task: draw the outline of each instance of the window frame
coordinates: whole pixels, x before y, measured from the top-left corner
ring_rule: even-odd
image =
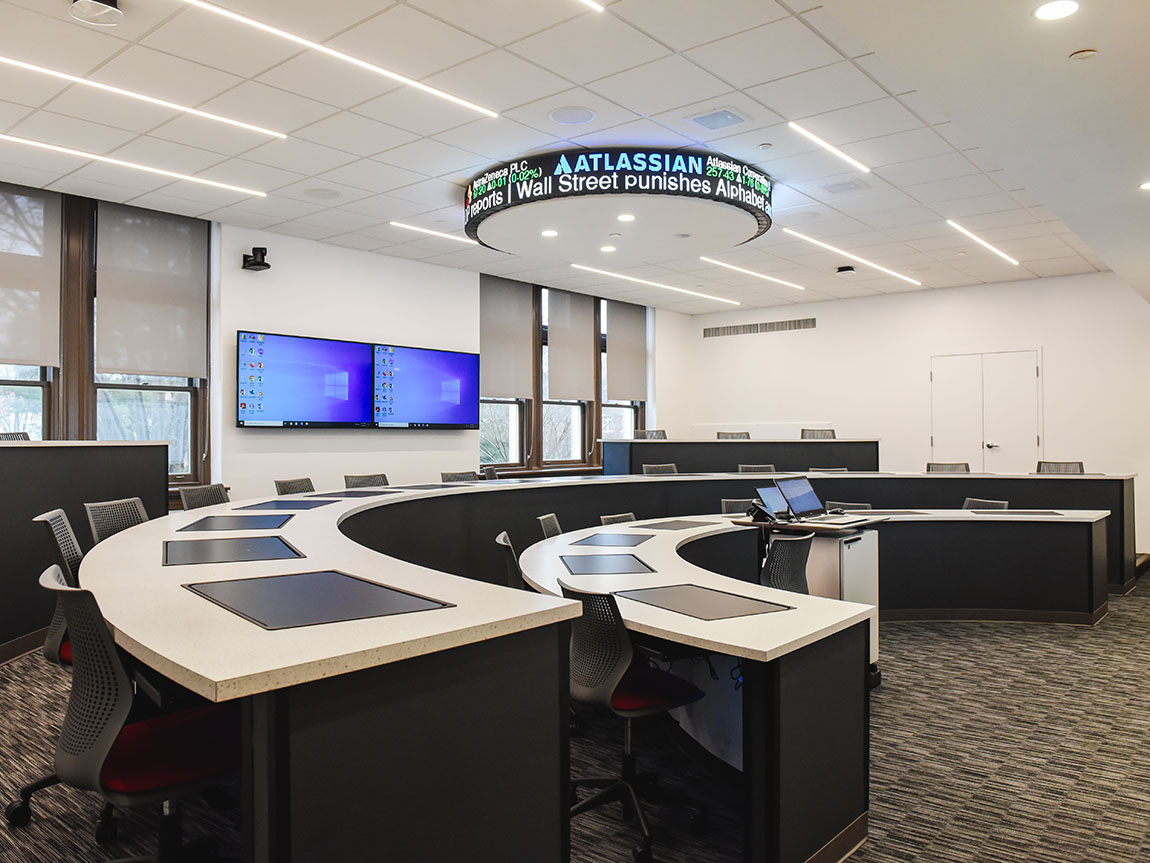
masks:
[[[514,404],[518,406],[518,426],[515,432],[518,442],[518,450],[522,458],[517,462],[481,462],[481,467],[490,467],[508,469],[527,469],[528,464],[529,450],[528,430],[530,426],[529,418],[530,399],[522,398],[480,397],[480,404]]]
[[[97,380],[99,373],[93,379],[97,408],[99,403],[98,394],[102,390],[149,392],[184,392],[189,394],[189,472],[182,474],[168,473],[169,484],[177,486],[203,484],[199,481],[200,471],[196,470],[204,451],[202,435],[206,432],[206,425],[201,425],[198,419],[201,412],[200,403],[204,399],[205,381],[199,378],[185,378],[185,385],[181,386],[172,384],[142,384],[103,382]]]
[[[0,387],[8,387],[17,386],[40,389],[41,397],[41,440],[51,440],[53,428],[52,417],[53,390],[54,376],[52,367],[38,366],[39,376],[36,380],[0,377]],[[27,365],[15,363],[6,363],[3,365]]]

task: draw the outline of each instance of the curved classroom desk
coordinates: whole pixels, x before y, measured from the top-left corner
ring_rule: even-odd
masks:
[[[520,558],[525,579],[538,591],[561,596],[561,583],[579,591],[603,593],[671,585],[690,584],[789,606],[788,610],[717,620],[704,620],[620,596],[617,603],[629,630],[738,659],[743,687],[737,693],[729,676],[713,684],[707,676],[676,665],[675,673],[688,674],[709,696],[680,712],[682,727],[713,753],[742,769],[744,780],[744,861],[828,862],[847,858],[867,838],[869,717],[866,678],[870,660],[869,632],[876,610],[870,606],[772,589],[712,572],[685,560],[679,550],[693,542],[729,534],[755,532],[719,515],[683,518],[697,525],[675,530],[659,529],[665,518],[574,531],[534,544]],[[572,575],[562,557],[632,552],[655,572],[623,575]],[[650,537],[634,548],[573,545],[592,534],[635,534]]]

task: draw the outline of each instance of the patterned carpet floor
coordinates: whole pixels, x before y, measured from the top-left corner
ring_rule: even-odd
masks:
[[[1140,594],[1110,600],[1110,615],[1096,627],[984,623],[889,624],[882,631],[883,686],[872,694],[870,838],[851,863],[1134,863],[1150,860],[1150,586],[1143,585]],[[656,723],[635,730],[641,764],[667,776],[667,785],[689,791],[710,804],[712,829],[707,836],[694,835],[682,813],[650,807],[658,863],[731,863],[740,859],[740,815],[737,794],[690,759]],[[151,849],[155,821],[149,814],[130,814],[122,821],[118,844],[96,847],[90,825],[99,805],[93,796],[55,787],[37,795],[33,824],[19,831],[0,826],[1,863],[98,863]],[[0,667],[0,792],[7,801],[16,787],[49,763],[57,725],[66,698],[67,676],[34,654]],[[611,807],[576,818],[572,828],[572,863],[628,863],[636,834]],[[573,775],[613,772],[621,745],[621,725],[611,719],[587,714],[583,736],[572,741]],[[186,835],[210,832],[223,837],[225,853],[237,857],[237,814],[194,802],[187,805]]]

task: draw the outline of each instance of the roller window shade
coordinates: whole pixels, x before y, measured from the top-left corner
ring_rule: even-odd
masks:
[[[647,397],[647,307],[609,300],[606,305],[607,359],[607,399],[617,401],[645,401]]]
[[[61,196],[54,193],[0,183],[0,363],[42,366],[59,366],[60,297],[61,275]]]
[[[209,225],[206,221],[101,202],[98,208],[97,235],[97,279],[96,372],[207,378],[207,322]]]
[[[480,287],[481,392],[483,396],[498,398],[530,398],[533,390],[533,347],[535,328],[532,287],[526,283],[480,274]]]
[[[594,326],[594,299],[589,296],[551,289],[548,294],[548,397],[552,399],[571,400],[591,400],[595,398],[594,379],[594,366],[598,359],[598,335]]]

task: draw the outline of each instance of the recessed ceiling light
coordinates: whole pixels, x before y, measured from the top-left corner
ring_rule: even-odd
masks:
[[[632,214],[621,214],[616,218],[620,222],[634,222],[636,217]]]
[[[609,253],[616,251],[616,247],[611,245],[605,245],[599,248],[601,252]]]
[[[333,189],[322,187],[316,187],[304,190],[304,194],[312,198],[319,200],[331,200],[340,197],[340,193]]]
[[[945,222],[950,226],[999,256],[1018,267],[1019,262],[955,222],[949,219]]]
[[[1146,183],[1142,183],[1139,187],[1140,189],[1146,191],[1150,191],[1150,182],[1144,182]]]
[[[671,286],[621,274],[572,263],[572,267],[578,269],[606,276],[686,294],[732,305],[742,305],[737,301],[718,297],[681,288]]]
[[[1072,52],[1068,57],[1068,59],[1075,60],[1088,60],[1095,59],[1098,55],[1098,51],[1094,49],[1082,49]]]
[[[841,255],[862,264],[920,287],[922,283],[863,258],[798,232],[788,227],[783,227],[784,232],[825,249]]]
[[[1033,12],[1034,16],[1040,20],[1055,20],[1064,18],[1076,13],[1079,9],[1079,3],[1075,0],[1052,0],[1037,7]]]
[[[183,112],[207,119],[228,124],[266,135],[283,139],[288,136],[284,133],[214,114],[121,88],[79,77],[60,71],[28,63],[5,56],[0,56],[0,64],[11,66],[68,81],[80,85],[101,90]]]
[[[387,69],[351,56],[324,45],[263,23],[218,6],[199,0],[182,0],[187,4],[254,28],[361,68],[491,117],[498,117],[497,113],[488,109]]]
[[[593,121],[597,115],[593,110],[579,106],[566,106],[557,108],[550,112],[549,116],[552,121],[561,125],[581,125]]]
[[[862,163],[854,159],[808,130],[793,122],[788,122],[789,127],[853,166],[859,170],[868,173],[872,170]]]
[[[479,245],[478,242],[470,238],[441,232],[396,221],[390,221],[389,224],[395,227],[419,232],[447,239],[474,245]]]
[[[689,233],[682,232],[680,233],[675,233],[673,236],[678,239],[683,239],[690,238],[692,235]]]
[[[548,238],[553,238],[558,236],[558,231],[551,229],[546,229],[541,232],[541,236]]]
[[[848,276],[853,276],[857,272],[854,266],[847,265],[837,267],[836,272],[837,275]]]
[[[783,285],[800,290],[806,290],[803,286],[732,265],[713,259],[704,256],[700,256],[700,260],[744,274]]]
[[[758,145],[760,150],[765,151],[770,149],[774,145],[769,142],[763,142]]]
[[[117,0],[75,0],[70,9],[70,16],[84,23],[105,27],[117,26],[124,19],[124,13],[118,7]]]
[[[599,12],[604,12],[604,7],[594,0],[580,0],[583,4]]]
[[[122,160],[102,155],[0,133],[0,140],[58,152],[83,158],[133,169],[195,183],[233,191],[252,196],[265,197],[267,193],[171,171]]]

